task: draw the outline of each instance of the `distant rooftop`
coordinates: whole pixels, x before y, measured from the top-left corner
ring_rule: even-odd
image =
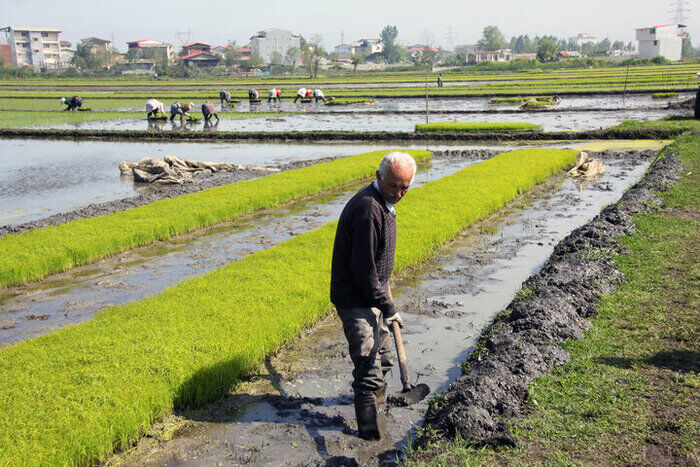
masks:
[[[45,32],[57,32],[59,33],[63,31],[58,28],[49,27],[35,26],[21,26],[11,25],[7,27],[17,31],[22,31]]]

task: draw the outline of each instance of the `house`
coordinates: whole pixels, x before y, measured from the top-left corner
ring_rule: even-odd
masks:
[[[426,46],[421,44],[415,44],[407,47],[407,53],[410,59],[414,61],[418,60],[426,49]],[[435,47],[431,47],[430,50],[435,53],[439,53],[439,48]]]
[[[652,58],[656,56],[662,56],[673,61],[680,61],[682,57],[682,43],[686,35],[680,31],[686,26],[679,24],[670,24],[644,27],[635,29],[636,33],[636,39],[639,43],[638,52],[638,58]]]
[[[510,61],[513,59],[513,55],[511,49],[501,49],[503,50],[485,51],[476,51],[472,52],[467,55],[467,63],[477,63],[485,61],[502,62]]]
[[[291,47],[301,48],[300,37],[287,30],[272,28],[259,32],[250,38],[250,43],[251,53],[259,55],[265,63],[271,63],[271,55],[275,52],[279,53],[283,58]]]
[[[127,56],[131,59],[147,59],[155,61],[158,59],[162,59],[169,61],[173,59],[173,48],[172,44],[151,40],[139,40],[137,41],[127,42],[128,47]]]
[[[536,53],[518,53],[513,55],[513,59],[515,60],[519,59],[524,60],[534,60],[538,57]]]
[[[88,37],[90,38],[81,39],[81,45],[85,46],[89,46],[93,52],[104,51],[110,53],[112,52],[112,45],[111,41],[106,40],[95,37]]]
[[[362,39],[358,42],[358,46],[355,47],[355,55],[368,56],[374,54],[383,53],[384,49],[384,46],[380,39]]]
[[[360,45],[358,42],[353,44],[340,44],[334,48],[334,54],[339,58],[350,58],[356,54],[357,49]]]
[[[187,66],[203,68],[217,66],[221,59],[219,55],[212,53],[210,45],[200,42],[191,42],[181,46],[181,54],[183,62]]]
[[[59,49],[60,47],[59,66],[62,70],[70,67],[72,63],[73,58],[75,54],[75,50],[72,50],[72,43],[68,41],[60,41]]]
[[[557,54],[556,59],[557,61],[569,59],[574,58],[581,58],[582,56],[581,52],[575,51],[559,51]]]
[[[478,50],[478,46],[475,44],[464,44],[460,45],[456,45],[454,50],[456,54],[461,54],[465,56],[465,57],[470,53],[472,53]]]
[[[585,33],[580,33],[576,36],[569,39],[576,44],[576,46],[580,48],[583,44],[587,43],[598,44],[598,38]]]
[[[0,53],[5,56],[6,61],[8,54],[13,66],[32,66],[37,72],[41,69],[58,69],[60,65],[60,40],[59,36],[62,31],[57,28],[32,26],[10,26],[0,29],[0,44],[4,45]]]

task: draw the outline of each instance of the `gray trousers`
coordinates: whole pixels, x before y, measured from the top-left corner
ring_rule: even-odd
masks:
[[[386,385],[384,376],[392,367],[391,337],[389,330],[383,323],[381,311],[375,308],[338,308],[338,314],[342,322],[345,336],[348,342],[350,356],[354,365],[352,386],[355,393],[374,393]]]

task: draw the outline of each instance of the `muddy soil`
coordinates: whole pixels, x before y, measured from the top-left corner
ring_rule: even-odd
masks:
[[[201,409],[180,410],[160,423],[130,451],[116,456],[109,461],[110,465],[214,464],[335,465],[392,465],[415,434],[412,429],[422,421],[427,405],[425,401],[412,407],[388,407],[387,437],[377,444],[357,439],[351,395],[351,367],[344,338],[337,317],[329,316],[266,362],[256,373],[226,396]],[[609,170],[603,178],[583,186],[563,177],[556,177],[510,205],[499,213],[467,230],[422,269],[402,278],[394,286],[396,300],[406,322],[404,341],[415,381],[428,383],[434,392],[443,390],[460,375],[458,364],[467,358],[484,326],[511,301],[523,281],[540,268],[556,244],[576,227],[585,223],[606,205],[614,202],[629,185],[642,176],[650,154],[628,153],[622,155],[609,153],[603,158]],[[398,370],[389,374],[389,393],[400,388]],[[458,151],[440,156],[460,157]]]
[[[570,355],[560,346],[567,340],[581,338],[590,325],[589,319],[597,314],[596,304],[601,296],[614,290],[625,276],[613,266],[612,258],[624,250],[614,239],[634,230],[631,215],[656,209],[661,203],[655,192],[666,190],[679,179],[680,163],[676,157],[668,157],[657,162],[646,176],[623,195],[620,201],[606,208],[590,222],[575,230],[557,245],[545,266],[525,282],[521,293],[480,337],[476,351],[471,354],[461,375],[440,400],[427,409],[426,424],[432,427],[419,441],[421,445],[439,437],[451,438],[457,435],[472,441],[474,445],[517,445],[507,427],[504,420],[521,415],[528,396],[528,384],[538,377],[567,362]]]

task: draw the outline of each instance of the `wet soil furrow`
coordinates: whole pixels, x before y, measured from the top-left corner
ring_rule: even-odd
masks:
[[[575,230],[557,245],[545,266],[525,282],[520,294],[480,337],[476,351],[469,356],[462,374],[444,395],[429,408],[425,422],[432,427],[418,442],[424,444],[437,437],[453,437],[458,434],[476,445],[516,445],[515,441],[504,420],[522,413],[528,393],[528,384],[539,376],[568,361],[570,355],[560,346],[567,340],[581,338],[590,325],[589,318],[597,314],[596,305],[601,296],[614,290],[625,277],[614,266],[612,258],[624,250],[614,239],[633,230],[632,215],[653,210],[661,203],[654,192],[669,189],[679,179],[680,161],[674,157],[667,157],[657,162],[645,177],[626,192],[618,202],[606,208],[590,222]]]

